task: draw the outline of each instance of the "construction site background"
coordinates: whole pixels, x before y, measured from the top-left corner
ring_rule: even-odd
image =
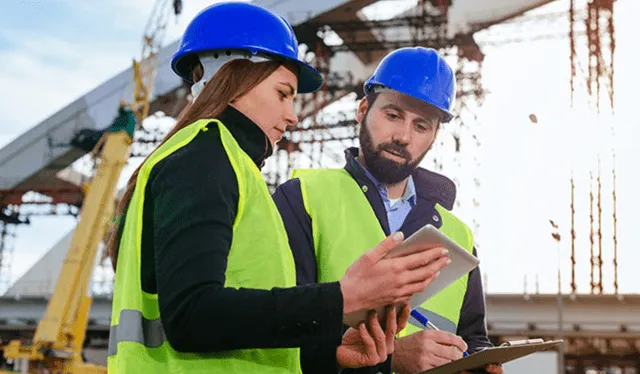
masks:
[[[495,342],[521,337],[566,338],[563,366],[567,372],[580,373],[600,368],[608,373],[640,373],[640,302],[635,304],[640,288],[634,266],[640,259],[636,249],[640,234],[634,227],[634,214],[640,207],[640,180],[635,179],[635,162],[640,154],[633,144],[640,134],[635,112],[635,93],[638,86],[636,20],[640,5],[636,0],[576,0],[538,1],[536,9],[481,27],[475,32],[451,36],[452,16],[457,1],[353,1],[353,5],[373,4],[361,12],[371,20],[358,22],[323,15],[297,24],[296,31],[310,61],[327,75],[327,85],[315,95],[300,98],[301,126],[289,132],[263,172],[272,188],[286,179],[294,167],[341,167],[343,148],[357,144],[357,128],[353,116],[356,101],[361,95],[361,67],[373,64],[388,50],[406,45],[425,45],[441,49],[458,73],[458,117],[443,133],[422,166],[449,176],[459,185],[456,213],[472,226],[478,243],[489,314],[489,329]],[[0,190],[0,291],[4,310],[25,308],[41,314],[48,296],[52,295],[84,195],[77,183],[51,184],[6,183]],[[132,36],[121,47],[108,70],[80,67],[78,85],[70,90],[57,78],[42,92],[54,97],[27,113],[6,115],[5,122],[19,126],[0,135],[0,147],[12,145],[25,129],[127,67],[140,39]],[[181,87],[153,100],[150,115],[136,134],[132,158],[120,177],[119,187],[171,125],[188,98],[186,87]],[[93,284],[95,300],[88,332],[88,345],[100,354],[106,340],[101,313],[107,313],[113,275],[107,258],[98,255]],[[67,180],[88,181],[96,161],[85,155],[63,171]],[[179,36],[186,23],[206,2],[185,2],[184,12],[175,24],[168,24],[166,40],[172,42]],[[357,55],[361,62],[352,64],[335,61],[343,54]],[[0,337],[15,322],[0,315]],[[49,147],[68,147],[69,139],[55,139],[55,133]],[[34,321],[23,321],[21,333],[33,331]],[[284,14],[293,20],[306,19],[303,11]],[[152,4],[141,5],[137,14],[147,14]],[[79,62],[88,54],[75,52]],[[31,107],[37,94],[30,90]],[[598,319],[590,327],[587,317]],[[96,61],[89,55],[86,65]]]

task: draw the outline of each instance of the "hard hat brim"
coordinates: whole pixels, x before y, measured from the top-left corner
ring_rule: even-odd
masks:
[[[405,95],[410,96],[424,102],[429,105],[436,109],[441,113],[442,117],[442,123],[447,123],[451,121],[455,116],[451,111],[441,108],[431,101],[426,98],[415,95],[410,93],[404,92],[401,88],[393,87],[393,85],[385,85],[381,83],[375,81],[369,80],[363,86],[363,90],[366,95],[373,91],[373,86],[379,86],[387,88]]]
[[[324,79],[319,71],[314,68],[305,62],[300,60],[289,60],[297,65],[299,71],[298,82],[298,93],[304,94],[308,93],[312,93],[320,89],[324,83]]]
[[[321,73],[310,65],[303,61],[298,59],[293,59],[289,57],[274,53],[271,51],[258,48],[252,48],[249,50],[265,53],[271,55],[277,59],[291,63],[298,68],[298,87],[297,92],[303,94],[314,92],[321,88],[324,82],[324,79]],[[191,82],[190,72],[184,59],[201,51],[186,51],[175,56],[172,60],[172,70],[182,78],[189,82]]]

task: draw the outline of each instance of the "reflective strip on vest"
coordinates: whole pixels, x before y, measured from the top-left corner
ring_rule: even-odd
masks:
[[[121,310],[118,325],[110,326],[108,356],[117,354],[117,343],[122,342],[134,342],[142,344],[147,348],[156,348],[161,346],[167,340],[160,319],[147,320],[140,311],[132,310]]]
[[[428,319],[428,320],[440,330],[456,334],[457,330],[456,323],[444,317],[425,309],[421,307],[414,308]],[[427,329],[419,321],[412,316],[411,315],[408,322],[412,325],[421,329]]]

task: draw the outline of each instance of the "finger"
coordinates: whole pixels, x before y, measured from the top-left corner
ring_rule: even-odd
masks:
[[[387,354],[392,354],[394,351],[394,345],[395,335],[397,331],[397,318],[396,307],[393,305],[386,307],[387,312],[386,325],[385,323],[386,351]]]
[[[451,260],[446,256],[441,256],[436,260],[426,265],[416,268],[406,270],[401,273],[403,277],[403,283],[412,283],[421,282],[426,279],[434,276],[450,263]]]
[[[468,347],[464,340],[458,336],[455,335],[448,332],[442,331],[428,330],[429,334],[431,338],[435,341],[440,344],[446,345],[453,346],[457,347],[461,352],[467,351]]]
[[[374,357],[377,355],[377,351],[374,339],[369,333],[365,323],[360,323],[358,329],[361,339],[365,346],[366,352],[367,357]]]
[[[388,236],[375,247],[366,252],[363,256],[368,258],[372,263],[376,263],[386,255],[392,250],[398,246],[402,242],[404,238],[404,234],[401,232],[397,232],[393,234]]]
[[[454,356],[454,360],[457,360],[463,358],[463,351],[459,348],[455,346],[449,346],[453,353],[452,354],[453,358]]]
[[[410,316],[411,309],[409,305],[405,303],[398,318],[397,327],[397,332],[404,330]]]
[[[496,364],[489,364],[485,369],[488,373],[493,374],[502,374],[503,372],[503,370],[501,366]]]
[[[428,249],[405,256],[393,259],[393,261],[398,261],[401,265],[403,269],[414,269],[425,266],[441,257],[448,255],[448,251],[444,248],[440,247],[434,247],[429,249]]]
[[[439,344],[434,344],[431,351],[434,355],[442,359],[450,361],[456,360],[462,357],[462,353],[456,347],[452,346],[445,345]]]
[[[416,293],[421,292],[427,288],[439,275],[441,269],[448,265],[450,261],[448,258],[444,257],[429,265],[418,269],[416,269],[411,271],[412,275],[402,280],[411,279],[415,281],[405,282],[400,281],[399,292],[399,298],[409,297]]]
[[[376,344],[374,339],[371,335],[368,330],[365,322],[362,322],[358,327],[359,334],[361,340],[364,345],[365,353],[360,353],[360,362],[359,366],[365,365],[370,366],[377,364],[377,351]],[[370,361],[374,358],[374,362]]]
[[[397,292],[399,296],[395,301],[396,303],[403,302],[409,302],[414,294],[419,293],[425,290],[431,283],[436,278],[433,277],[424,282],[418,283],[414,283],[402,286],[400,288]]]
[[[385,334],[378,320],[377,313],[374,311],[369,314],[367,325],[370,334],[372,335],[376,345],[377,357],[381,360],[387,356],[386,347]]]
[[[411,299],[414,294],[419,293],[423,291],[439,276],[439,272],[421,282],[407,284],[400,286],[397,292],[397,299],[394,301],[397,303],[404,302],[408,303]]]

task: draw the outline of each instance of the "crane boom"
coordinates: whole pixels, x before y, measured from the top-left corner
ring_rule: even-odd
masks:
[[[129,107],[135,114],[139,122],[147,117],[150,103],[150,99],[157,70],[157,57],[162,45],[171,10],[173,7],[173,11],[176,16],[180,14],[182,7],[182,0],[157,0],[151,15],[145,28],[143,39],[142,56],[140,62],[133,60],[134,82],[133,100],[131,104],[122,103],[121,106]],[[169,1],[172,1],[172,7],[169,7]]]

